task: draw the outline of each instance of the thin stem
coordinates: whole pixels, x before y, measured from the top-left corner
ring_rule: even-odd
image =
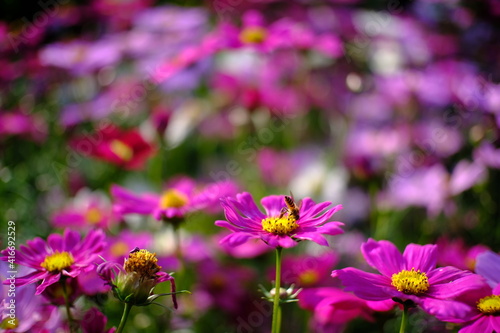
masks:
[[[129,303],[125,303],[125,305],[121,320],[118,328],[116,331],[116,333],[122,333],[126,323],[128,316],[133,305]]]
[[[403,307],[403,312],[402,316],[400,329],[399,333],[405,333],[408,319],[408,311],[409,307],[405,304],[403,304],[404,308]]]
[[[62,289],[64,301],[65,301],[65,305],[68,322],[69,328],[71,333],[75,332],[75,325],[74,320],[71,314],[71,306],[68,293],[67,290],[66,281],[63,279],[61,282]]]
[[[281,324],[280,301],[281,277],[281,258],[282,248],[278,247],[276,250],[276,268],[275,287],[275,291],[273,308],[272,329],[272,333],[279,333],[280,328]]]

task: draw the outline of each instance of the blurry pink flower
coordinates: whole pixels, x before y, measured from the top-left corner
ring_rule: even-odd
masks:
[[[498,149],[488,142],[485,142],[473,151],[475,152],[473,153],[475,161],[489,167],[494,168],[500,169],[500,149]]]
[[[91,192],[87,189],[81,189],[72,200],[71,200],[60,210],[55,213],[52,217],[52,222],[55,227],[63,228],[72,227],[78,230],[88,230],[94,228],[98,228],[107,229],[117,222],[117,220],[113,213],[111,204],[109,200],[103,193],[97,192]]]
[[[282,280],[285,285],[295,284],[298,287],[316,287],[331,284],[331,271],[338,262],[340,258],[334,253],[329,251],[316,256],[309,255],[287,256],[283,258],[282,267]],[[275,270],[271,270],[269,276],[271,281],[275,275]]]
[[[91,230],[82,241],[79,232],[66,229],[63,235],[57,234],[48,235],[47,242],[38,237],[32,240],[27,241],[27,245],[21,245],[19,249],[15,254],[17,264],[29,267],[35,269],[35,271],[23,277],[17,277],[16,281],[16,285],[21,286],[40,282],[37,287],[35,295],[41,294],[47,287],[58,282],[62,279],[67,277],[74,278],[83,273],[95,269],[94,265],[97,261],[99,255],[105,245],[104,240],[105,236],[101,229]],[[3,256],[1,260],[7,261],[10,254],[10,249],[6,249],[1,252]],[[8,280],[3,282],[8,285]]]
[[[169,219],[182,219],[188,213],[199,210],[204,210],[213,213],[220,209],[218,205],[219,198],[235,194],[238,188],[235,183],[228,181],[210,183],[204,186],[200,189],[195,181],[187,177],[179,177],[170,181],[162,194],[146,193],[140,194],[136,194],[128,190],[117,185],[112,185],[111,192],[115,199],[114,208],[118,214],[127,214],[134,213],[144,215],[152,215],[156,220]]]
[[[123,130],[111,125],[101,129],[97,132],[90,136],[80,136],[70,141],[70,146],[78,152],[83,154],[103,160],[119,166],[129,170],[138,170],[143,168],[148,158],[154,154],[156,149],[151,143],[146,142],[140,133],[136,129],[128,130]]]
[[[436,242],[438,249],[438,265],[445,266],[453,266],[462,269],[467,269],[473,271],[476,263],[476,257],[489,249],[487,246],[479,245],[469,247],[464,243],[463,239],[458,239],[452,240],[441,236]]]
[[[324,287],[322,288],[307,288],[301,291],[298,296],[300,307],[313,312],[313,320],[311,325],[314,332],[322,333],[343,332],[346,324],[359,317],[369,321],[373,321],[372,314],[376,311],[388,311],[392,309],[396,303],[391,300],[385,301],[366,301],[352,294],[333,287]]]
[[[39,55],[40,61],[42,65],[62,68],[67,70],[76,75],[81,75],[91,73],[104,67],[116,64],[120,60],[121,56],[120,46],[117,40],[106,39],[102,39],[97,41],[91,42],[80,40],[76,40],[71,42],[50,44],[40,50]]]
[[[269,252],[274,249],[265,243],[257,239],[250,240],[242,244],[237,246],[233,246],[226,242],[221,242],[222,239],[228,236],[229,232],[224,231],[216,236],[216,240],[220,247],[222,251],[226,253],[232,257],[239,258],[254,258]]]
[[[87,311],[84,315],[81,321],[81,325],[83,333],[113,333],[117,330],[114,327],[107,330],[105,328],[108,320],[106,316],[100,311],[97,308],[93,307]]]
[[[26,114],[20,111],[12,112],[2,112],[0,114],[0,137],[17,136],[25,137],[36,142],[40,142],[44,141],[47,135],[47,126],[44,119],[35,115]]]
[[[220,243],[226,243],[231,246],[238,246],[253,238],[261,239],[271,247],[282,247],[287,248],[295,246],[300,240],[310,240],[327,247],[328,243],[322,234],[337,235],[344,232],[340,227],[343,223],[329,220],[334,213],[342,208],[340,204],[332,208],[327,208],[331,205],[330,201],[317,204],[309,198],[304,198],[300,206],[298,218],[288,213],[282,215],[282,209],[286,207],[284,196],[273,195],[262,198],[261,203],[265,210],[265,214],[260,211],[250,193],[244,192],[232,197],[223,198],[221,202],[227,220],[219,220],[214,223],[218,226],[228,228],[233,232],[222,239]]]

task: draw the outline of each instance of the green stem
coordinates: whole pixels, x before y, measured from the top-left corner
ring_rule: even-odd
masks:
[[[408,319],[408,311],[409,307],[405,304],[404,305],[403,312],[402,316],[400,329],[399,333],[405,333]]]
[[[65,306],[68,322],[69,328],[71,333],[75,332],[75,324],[73,318],[71,314],[71,305],[69,300],[69,296],[67,290],[66,281],[63,279],[61,282],[62,289],[64,301],[65,301]]]
[[[118,328],[115,333],[122,333],[126,323],[128,316],[133,305],[129,303],[125,303],[125,305],[121,320]]]
[[[272,329],[272,333],[279,333],[281,325],[280,299],[281,279],[281,259],[282,247],[277,247],[276,250],[276,268],[275,287],[275,291],[273,308]]]

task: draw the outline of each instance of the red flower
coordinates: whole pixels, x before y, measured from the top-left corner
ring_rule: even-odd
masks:
[[[76,138],[70,142],[70,146],[78,152],[82,154],[94,157],[114,164],[122,167],[128,170],[137,170],[143,168],[145,161],[157,150],[154,146],[146,141],[137,130],[122,130],[112,125],[104,128],[91,135],[87,135]]]

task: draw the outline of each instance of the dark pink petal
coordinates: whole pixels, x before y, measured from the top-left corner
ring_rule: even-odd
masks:
[[[63,250],[64,252],[63,245],[63,239],[62,235],[54,233],[52,234],[50,234],[47,239],[47,243],[49,247],[52,250],[48,253],[52,253],[56,251],[62,252]],[[70,229],[65,229],[68,230]]]
[[[73,248],[79,244],[81,238],[79,233],[75,231],[69,230],[71,229],[66,229],[63,236],[63,246],[62,250],[70,252]]]
[[[297,242],[288,236],[284,235],[285,236],[276,236],[278,241],[279,246],[283,247],[284,248],[289,248],[293,247],[297,245]]]
[[[344,290],[354,292],[355,295],[366,300],[378,301],[390,299],[394,297],[396,289],[391,285],[391,281],[388,277],[376,274],[369,273],[353,268],[349,267],[341,270],[336,270],[332,272],[332,277],[338,277],[345,287]]]
[[[431,298],[424,298],[420,304],[423,309],[428,313],[442,321],[446,321],[456,323],[463,323],[469,321],[477,316],[478,310],[477,312],[476,308],[464,303],[456,301],[448,300],[442,300]]]
[[[217,226],[226,228],[232,231],[237,232],[241,230],[242,229],[241,227],[237,227],[234,225],[224,220],[218,220],[213,223]]]
[[[431,286],[435,284],[442,284],[451,282],[465,276],[473,274],[469,271],[462,270],[452,266],[447,266],[445,267],[440,267],[433,270],[427,273],[428,278]]]
[[[490,316],[481,316],[474,322],[470,325],[462,328],[463,329],[460,329],[459,333],[492,333],[494,329],[493,326],[490,322]]]
[[[456,297],[460,295],[474,290],[478,290],[484,288],[485,284],[484,280],[481,276],[474,274],[469,274],[451,281],[443,280],[438,283],[432,283],[429,278],[430,287],[426,294],[432,297],[440,299],[446,299]]]
[[[222,239],[220,241],[221,245],[223,243],[228,243],[228,245],[232,246],[236,246],[240,245],[244,243],[249,239],[259,237],[245,232],[235,232],[226,236]]]
[[[36,291],[35,295],[38,295],[42,293],[45,289],[46,288],[51,285],[58,282],[60,280],[61,274],[59,273],[57,274],[52,274],[48,275],[36,289]]]
[[[500,318],[497,316],[489,316],[490,322],[490,323],[495,331],[496,332],[500,332]]]
[[[45,271],[35,271],[25,276],[16,278],[16,286],[22,286],[27,284],[34,283],[48,276],[51,273],[49,273]],[[10,281],[7,279],[3,281],[3,284],[6,285],[10,284]]]
[[[320,233],[314,232],[299,232],[301,233],[297,233],[294,237],[298,239],[306,240],[310,240],[315,242],[320,245],[324,246],[328,246],[329,245],[327,240]]]
[[[332,202],[325,202],[317,204],[313,203],[315,202],[309,198],[304,198],[300,206],[300,216],[304,218],[310,218],[314,217],[319,214],[332,204],[330,203]]]
[[[394,244],[388,241],[383,240],[378,242],[370,238],[367,242],[362,244],[361,250],[368,264],[376,269],[384,275],[390,277],[394,274],[399,272],[405,268],[404,263],[404,258]]]
[[[226,199],[246,217],[253,219],[261,220],[266,217],[259,209],[256,204],[252,196],[248,192],[244,192],[237,195],[235,200],[231,198]]]
[[[276,217],[280,215],[281,211],[286,205],[284,200],[284,196],[280,195],[270,195],[272,196],[268,196],[261,199],[261,203],[264,208],[266,212],[266,215],[270,217]]]
[[[344,230],[339,227],[344,225],[344,223],[334,221],[336,222],[329,222],[322,226],[317,227],[316,231],[321,234],[336,235],[344,233]]]
[[[425,245],[409,244],[405,249],[403,256],[406,261],[406,265],[405,269],[410,270],[414,268],[423,272],[427,273],[436,267],[437,257],[437,246],[429,244],[430,245]]]
[[[116,200],[113,206],[118,213],[123,214],[135,213],[140,214],[146,215],[151,214],[154,208],[158,206],[159,197],[154,195],[148,194],[138,195],[124,188],[117,185],[111,185],[111,193]]]

